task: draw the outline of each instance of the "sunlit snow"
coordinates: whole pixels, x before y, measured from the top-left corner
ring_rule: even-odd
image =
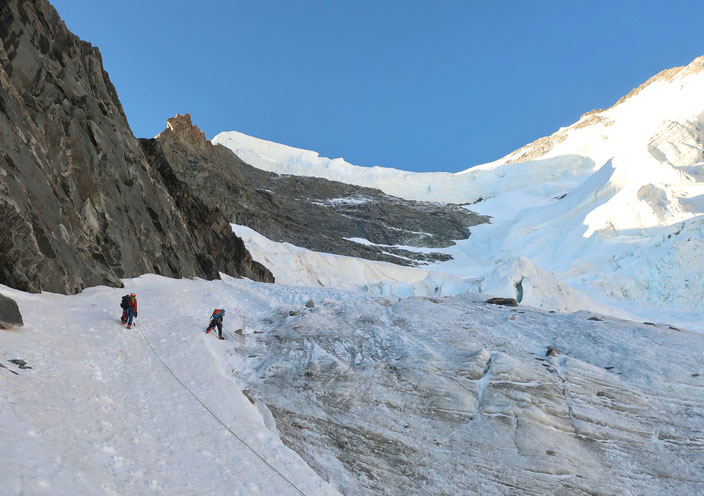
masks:
[[[492,216],[492,224],[473,227],[470,238],[442,251],[453,256],[453,260],[423,267],[470,281],[486,280],[480,289],[516,298],[515,282],[531,277],[523,293],[530,304],[557,311],[611,307],[612,312],[672,323],[692,329],[704,330],[704,207],[704,82],[703,59],[698,59],[689,67],[662,76],[612,108],[588,114],[550,138],[551,148],[526,161],[513,163],[522,150],[495,162],[474,167],[459,173],[414,173],[385,168],[353,166],[341,159],[330,160],[313,153],[231,132],[220,133],[213,141],[228,147],[254,166],[281,173],[316,176],[379,189],[402,198],[467,204],[468,209]],[[557,294],[565,291],[581,296],[560,301]]]

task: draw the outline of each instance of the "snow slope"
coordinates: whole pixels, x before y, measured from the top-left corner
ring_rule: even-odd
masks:
[[[243,239],[253,258],[271,269],[278,284],[316,287],[331,287],[343,289],[360,289],[370,281],[384,281],[414,283],[426,277],[430,271],[421,268],[402,266],[386,262],[371,261],[352,257],[316,252],[295,246],[289,243],[280,243],[272,241],[247,227],[232,224],[233,232]]]
[[[24,328],[0,332],[0,363],[10,369],[0,369],[0,491],[5,495],[93,495],[300,494],[297,490],[259,458],[258,454],[306,494],[337,494],[296,455],[282,444],[267,408],[259,404],[252,405],[242,393],[243,385],[232,376],[226,364],[226,355],[237,351],[238,342],[223,343],[203,332],[215,304],[234,309],[224,297],[222,283],[167,279],[152,275],[126,282],[127,289],[95,287],[74,296],[47,294],[33,295],[1,287],[3,293],[17,300],[26,323]],[[140,300],[138,326],[129,332],[119,324],[119,297],[127,291],[136,290]],[[150,349],[141,332],[177,375],[224,424],[257,451],[256,455],[222,426],[168,371]],[[18,357],[33,368],[21,370],[7,361]],[[240,324],[233,310],[227,326],[235,330]]]
[[[518,281],[510,277],[518,271],[525,286],[522,302],[535,307],[564,312],[587,310],[623,318],[635,319],[636,317],[624,310],[595,302],[585,294],[571,289],[524,259],[518,259],[511,264],[500,268],[499,275],[485,281],[483,278],[459,277],[453,273],[416,267],[400,266],[394,264],[312,251],[286,243],[273,242],[248,227],[232,224],[233,231],[243,239],[254,259],[261,262],[272,271],[278,284],[344,289],[369,292],[374,294],[390,296],[418,296],[435,297],[455,295],[470,292],[484,292],[495,295],[511,292]]]
[[[219,134],[213,141],[227,146],[252,165],[281,173],[318,176],[359,185],[376,187],[388,193],[410,199],[471,203],[470,209],[493,216],[492,225],[473,228],[471,237],[446,250],[455,259],[427,268],[461,277],[486,280],[483,291],[497,291],[505,296],[518,296],[517,283],[535,273],[543,273],[553,279],[552,287],[533,292],[528,284],[523,293],[533,305],[572,310],[582,297],[561,299],[554,296],[566,289],[596,302],[648,318],[664,317],[690,327],[701,328],[704,294],[704,220],[704,56],[685,67],[666,70],[641,85],[611,108],[585,114],[578,122],[492,163],[476,166],[459,173],[413,173],[384,168],[352,166],[341,159],[325,159],[312,152],[295,149],[232,132]],[[549,302],[540,293],[551,294]]]
[[[704,494],[704,369],[704,337],[660,322],[702,330],[704,211],[704,116],[704,59],[661,74],[610,109],[583,116],[579,122],[498,161],[455,174],[414,174],[378,168],[359,168],[276,145],[238,137],[241,157],[256,165],[376,186],[403,197],[464,202],[483,200],[470,208],[493,216],[493,223],[473,228],[471,237],[446,250],[454,260],[420,268],[406,268],[311,252],[267,239],[235,225],[256,257],[272,267],[282,284],[270,285],[224,277],[224,281],[174,280],[149,275],[125,281],[126,289],[95,287],[74,296],[24,293],[0,287],[20,304],[26,327],[0,332],[0,487],[3,494],[381,494]],[[139,325],[129,332],[118,324],[118,297],[131,289],[140,295]],[[213,307],[227,308],[227,342],[202,333]],[[486,296],[473,291],[518,297],[533,308],[507,308],[484,304]],[[606,309],[616,316],[629,312],[655,324],[636,323],[591,312]],[[19,369],[9,359],[24,359],[32,369]]]
[[[372,292],[376,294],[399,296],[441,296],[466,292],[473,284],[472,280],[465,280],[448,273],[435,272],[417,267],[402,266],[390,263],[312,251],[286,243],[279,243],[270,240],[248,227],[232,224],[233,231],[243,239],[254,259],[270,268],[278,284],[311,287],[322,287]]]
[[[223,281],[175,280],[149,275],[125,281],[126,289],[95,287],[74,296],[23,293],[2,287],[2,291],[17,300],[27,325],[0,333],[0,419],[0,484],[2,494],[143,495],[150,494],[299,494],[292,484],[308,495],[341,494],[696,494],[704,492],[701,464],[704,459],[704,369],[704,336],[657,326],[643,325],[586,313],[561,314],[486,305],[482,294],[445,298],[391,298],[363,292],[254,283],[225,276]],[[135,290],[140,300],[138,327],[129,331],[118,324],[120,295]],[[211,310],[226,307],[227,342],[202,333]],[[233,435],[223,423],[282,474],[278,474]],[[178,382],[150,349],[151,345],[184,384]],[[8,360],[23,358],[32,369],[20,369]],[[556,356],[546,356],[547,346],[557,347]]]
[[[481,294],[447,298],[381,298],[357,293],[299,289],[298,300],[261,320],[247,321],[246,329],[257,329],[262,335],[247,334],[248,349],[256,356],[240,371],[274,413],[282,435],[314,467],[334,481],[345,480],[343,494],[696,494],[704,492],[701,464],[703,456],[704,383],[700,374],[704,336],[583,313],[561,314],[486,305]],[[275,286],[249,293],[244,299],[251,306],[252,296],[280,301],[293,289]],[[315,300],[312,310],[302,307],[306,297]],[[561,350],[545,356],[549,345]]]

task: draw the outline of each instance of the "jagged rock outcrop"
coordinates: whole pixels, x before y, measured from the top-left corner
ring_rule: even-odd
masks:
[[[271,273],[253,263],[242,242],[231,233],[228,224],[216,209],[194,202],[185,185],[169,180],[169,171],[151,167],[131,131],[116,92],[103,66],[99,49],[71,34],[48,1],[8,0],[0,3],[0,216],[3,234],[0,240],[0,283],[23,290],[73,293],[93,284],[121,285],[120,279],[150,272],[175,277],[218,277],[218,271],[272,281]]]
[[[405,200],[387,195],[376,189],[360,187],[320,178],[280,175],[249,166],[226,147],[212,144],[192,122],[188,113],[168,119],[166,129],[154,140],[141,140],[150,162],[158,149],[178,177],[199,192],[203,201],[212,206],[221,206],[233,222],[247,226],[275,241],[284,241],[313,250],[410,265],[425,261],[448,259],[448,255],[437,253],[423,253],[401,249],[389,245],[400,245],[436,248],[451,246],[455,240],[468,238],[468,227],[489,221],[487,217],[475,214],[459,206]],[[366,245],[350,241],[349,238],[362,238],[382,246]]]
[[[0,329],[6,329],[14,327],[19,327],[24,325],[22,317],[17,304],[14,300],[1,294],[0,295]]]
[[[207,205],[187,183],[179,179],[154,140],[141,140],[141,144],[153,167],[172,196],[177,208],[183,215],[183,219],[190,233],[189,246],[196,249],[198,264],[209,279],[219,278],[218,271],[223,271],[229,274],[238,274],[257,281],[274,282],[274,278],[270,271],[257,262],[253,261],[242,240],[233,233],[229,223],[220,209]]]
[[[495,297],[487,299],[486,303],[489,304],[508,306],[514,307],[518,306],[518,302],[514,298]]]

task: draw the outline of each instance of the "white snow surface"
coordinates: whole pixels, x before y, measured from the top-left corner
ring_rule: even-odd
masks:
[[[499,160],[457,173],[412,173],[389,168],[352,166],[340,158],[331,160],[314,153],[254,138],[235,132],[220,133],[212,141],[228,147],[251,165],[279,173],[322,177],[347,183],[378,188],[387,193],[409,199],[472,204],[466,208],[492,216],[492,224],[474,227],[470,237],[445,250],[455,258],[425,268],[466,280],[485,281],[480,290],[517,297],[516,283],[523,279],[532,283],[522,285],[527,304],[564,311],[610,307],[611,312],[670,322],[693,329],[704,330],[704,134],[704,56],[686,67],[665,71],[609,109],[585,114],[578,122]],[[566,291],[572,296],[559,297]]]
[[[6,495],[299,494],[292,484],[308,495],[341,494],[701,494],[704,490],[701,464],[704,459],[704,336],[659,326],[644,325],[586,313],[557,314],[483,304],[486,296],[473,294],[444,298],[378,296],[366,292],[257,283],[223,276],[223,281],[179,280],[149,275],[124,281],[126,288],[95,287],[74,296],[23,293],[0,286],[0,290],[18,302],[26,323],[22,329],[0,330],[0,484]],[[119,324],[119,296],[134,290],[140,299],[138,325],[130,331]],[[213,307],[226,308],[226,342],[203,333]],[[278,474],[220,424],[220,420],[282,474]],[[173,377],[151,350],[150,343],[183,384]],[[32,369],[20,369],[8,360],[23,358]],[[559,348],[554,356],[546,356],[547,345]]]
[[[9,369],[0,368],[0,491],[4,495],[93,495],[300,494],[291,483],[306,494],[338,494],[315,474],[300,457],[282,444],[268,410],[260,403],[252,405],[242,392],[245,386],[232,375],[227,358],[239,348],[233,340],[226,344],[203,332],[214,307],[234,301],[223,284],[196,280],[174,280],[148,275],[126,283],[126,289],[94,287],[74,296],[50,294],[32,295],[0,286],[4,294],[16,299],[26,322],[23,328],[0,331],[0,363]],[[120,324],[119,297],[132,290],[138,292],[139,308],[138,326],[129,331]],[[292,483],[286,481],[226,429],[180,384],[153,354],[142,333],[182,382],[230,429]],[[226,326],[234,329],[241,325],[235,307],[224,305],[232,310]],[[7,360],[21,358],[33,369],[21,370]]]
[[[313,251],[298,247],[289,243],[280,243],[272,241],[246,226],[232,224],[233,231],[244,240],[245,244],[255,260],[270,268],[278,284],[311,287],[323,287],[352,290],[367,291],[377,294],[399,296],[439,296],[459,292],[454,285],[459,284],[464,291],[467,287],[467,283],[451,274],[435,273],[419,267],[407,267],[386,262],[365,260],[357,258]]]
[[[624,310],[595,302],[582,292],[571,289],[524,258],[517,259],[499,268],[496,275],[487,281],[482,278],[460,277],[452,273],[418,267],[411,267],[313,251],[298,247],[288,243],[280,243],[272,241],[246,226],[232,224],[233,231],[243,239],[254,259],[261,262],[271,270],[278,284],[345,289],[363,291],[386,296],[418,296],[435,297],[455,295],[470,292],[484,292],[495,295],[511,293],[520,280],[525,287],[522,302],[535,307],[564,312],[587,310],[623,318],[637,318]],[[516,273],[522,274],[519,279],[514,278]]]

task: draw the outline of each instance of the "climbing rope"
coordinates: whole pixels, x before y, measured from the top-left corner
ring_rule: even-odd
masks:
[[[149,346],[153,353],[171,374],[213,417],[239,441],[263,462],[290,485],[299,493],[304,496],[306,495],[297,486],[274,467],[253,448],[226,425],[201,399],[179,378],[160,356],[142,330],[140,325],[138,329],[140,333]]]

